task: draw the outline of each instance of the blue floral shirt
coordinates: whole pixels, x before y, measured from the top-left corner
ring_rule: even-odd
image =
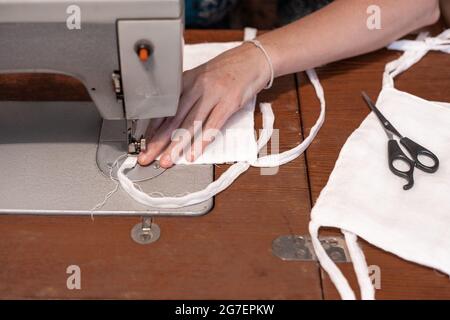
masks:
[[[185,0],[186,16],[186,25],[189,27],[204,27],[213,25],[221,22],[237,2],[237,0]]]

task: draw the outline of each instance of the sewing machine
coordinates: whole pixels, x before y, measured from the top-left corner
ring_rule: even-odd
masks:
[[[103,206],[91,211],[114,188],[114,162],[122,155],[138,153],[146,147],[145,130],[148,119],[172,116],[176,113],[181,89],[184,5],[182,0],[79,0],[75,2],[66,0],[39,1],[25,0],[0,0],[0,73],[61,73],[78,79],[89,93],[92,102],[20,101],[0,101],[0,213],[16,214],[157,215],[200,215],[209,211],[213,204],[212,200],[186,208],[171,210],[145,207],[137,203],[120,189]],[[176,196],[202,189],[213,180],[213,166],[177,166],[165,171],[155,163],[147,167],[137,167],[127,174],[145,191],[162,196]]]

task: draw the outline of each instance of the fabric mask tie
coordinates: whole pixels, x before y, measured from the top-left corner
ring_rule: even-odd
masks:
[[[447,29],[435,38],[429,37],[427,32],[423,32],[419,34],[416,40],[400,40],[393,43],[386,48],[392,50],[405,51],[401,57],[387,64],[385,70],[383,77],[383,88],[387,87],[394,88],[394,78],[418,62],[430,51],[440,51],[446,53],[450,53],[450,29]]]
[[[387,64],[385,70],[383,80],[383,88],[393,88],[395,77],[409,68],[425,56],[428,51],[433,50],[441,51],[445,53],[450,53],[450,29],[445,31],[435,38],[429,38],[426,33],[421,33],[418,37],[416,41],[404,40],[395,42],[387,48],[397,50],[405,50],[404,54],[399,58]],[[313,246],[319,261],[324,270],[329,274],[331,280],[337,289],[342,299],[355,299],[355,296],[347,280],[334,262],[327,255],[319,240],[318,235],[320,227],[331,227],[334,225],[328,222],[323,215],[314,215],[314,211],[309,227]],[[357,242],[357,236],[353,233],[345,230],[341,230],[345,237],[346,244],[352,261],[355,273],[357,277],[362,299],[374,299],[375,295],[375,291],[370,278],[366,261],[363,253]],[[316,203],[316,206],[321,204],[322,199],[320,196]]]
[[[137,157],[133,156],[129,156],[122,164],[119,168],[117,174],[118,180],[123,190],[129,194],[136,201],[144,205],[156,208],[179,208],[200,203],[209,199],[229,187],[238,177],[252,166],[255,167],[277,167],[287,163],[295,159],[301,155],[311,143],[320,129],[325,119],[325,99],[324,92],[314,68],[306,72],[314,88],[320,104],[321,111],[318,119],[315,124],[311,129],[309,136],[301,143],[294,148],[280,154],[273,154],[261,157],[252,163],[244,162],[238,162],[233,165],[226,171],[215,181],[202,190],[178,197],[153,197],[143,192],[126,176],[125,172],[133,168],[137,165]],[[263,119],[263,127],[257,144],[259,151],[268,143],[273,133],[274,115],[270,103],[262,103],[260,107]],[[249,41],[251,37],[255,37],[256,33],[254,29],[246,29],[245,34],[245,39]]]

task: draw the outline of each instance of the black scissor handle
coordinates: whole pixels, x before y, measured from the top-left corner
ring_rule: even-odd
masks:
[[[437,171],[439,167],[439,160],[435,154],[410,139],[406,137],[400,138],[400,143],[407,149],[414,161],[417,168],[425,172],[429,173],[433,173]],[[429,166],[421,162],[419,156],[425,157],[429,159],[433,162],[433,166]]]
[[[394,140],[389,140],[388,145],[388,157],[389,167],[392,173],[407,180],[407,184],[403,186],[403,190],[408,190],[412,188],[414,184],[414,179],[413,174],[414,172],[415,162],[408,158],[401,149],[399,144]],[[397,162],[402,162],[408,166],[408,170],[400,170],[395,166]]]

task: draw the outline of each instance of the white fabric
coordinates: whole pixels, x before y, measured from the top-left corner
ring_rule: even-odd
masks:
[[[254,131],[254,112],[256,99],[252,99],[244,108],[233,115],[221,130],[221,134],[216,136],[214,141],[206,147],[202,155],[193,162],[188,162],[185,157],[181,157],[177,160],[176,164],[220,164],[234,162],[252,162],[256,160],[258,151]],[[203,44],[185,45],[184,50],[183,71],[190,70],[214,58],[224,52],[235,47],[239,46],[242,42],[228,42],[224,43],[213,43]]]
[[[322,125],[325,117],[325,100],[322,88],[314,70],[308,70],[307,73],[316,91],[320,104],[321,110],[320,115],[316,123],[311,130],[309,136],[301,143],[296,147],[283,153],[275,155],[270,155],[259,158],[254,163],[240,162],[233,165],[216,180],[204,189],[181,197],[153,197],[141,191],[126,175],[126,171],[133,168],[137,165],[137,158],[132,156],[128,157],[122,164],[117,173],[119,182],[122,188],[134,199],[140,203],[151,207],[166,208],[176,208],[188,206],[202,202],[214,196],[227,188],[244,172],[251,166],[264,167],[275,167],[291,161],[301,155],[310,144]],[[258,150],[262,149],[270,139],[273,129],[274,116],[270,104],[260,104],[260,106],[263,116],[263,128],[258,143]]]
[[[258,151],[254,131],[254,112],[256,101],[255,97],[245,106],[231,117],[221,130],[221,134],[216,136],[214,141],[206,147],[202,155],[193,162],[189,162],[185,157],[181,157],[175,162],[178,164],[217,164],[237,162],[253,162],[256,160]],[[183,71],[190,70],[214,58],[224,52],[240,45],[243,42],[223,42],[221,43],[214,43],[187,45],[184,46],[183,62]],[[151,120],[141,120],[137,122],[136,135],[140,136],[144,134]],[[244,34],[244,40],[248,40],[253,39],[256,35],[256,29],[250,28],[246,28]],[[204,136],[205,140],[208,137]]]
[[[118,171],[118,179],[121,186],[131,197],[140,203],[153,207],[166,208],[176,208],[183,207],[199,203],[205,201],[225,189],[232,184],[237,177],[248,169],[250,165],[245,162],[239,162],[233,165],[215,181],[202,190],[180,197],[152,197],[139,189],[135,185],[125,174],[126,170],[131,169],[137,165],[137,157],[133,156],[129,156],[122,164]],[[261,148],[268,142],[272,134],[273,129],[274,117],[270,104],[261,104],[260,107],[263,114],[263,130],[258,142],[258,147]]]
[[[241,110],[233,114],[221,130],[221,134],[216,136],[214,141],[206,147],[203,153],[193,162],[188,162],[185,157],[181,157],[177,160],[176,164],[219,164],[237,162],[253,162],[256,160],[258,151],[254,131],[254,114],[256,99],[255,97]],[[223,42],[221,43],[193,44],[184,46],[183,71],[190,70],[205,63],[226,51],[238,46],[243,42]],[[246,28],[244,34],[244,40],[250,40],[256,37],[257,30],[252,28]]]
[[[153,197],[141,191],[126,175],[127,170],[131,169],[137,165],[137,158],[130,156],[122,164],[117,173],[119,182],[122,188],[134,199],[140,203],[151,207],[164,208],[176,208],[188,206],[202,202],[214,196],[228,187],[244,172],[251,166],[260,167],[276,167],[293,160],[300,156],[310,144],[320,129],[325,119],[325,99],[323,89],[314,70],[307,70],[307,74],[314,87],[319,100],[321,109],[319,118],[311,130],[309,135],[304,141],[294,148],[281,154],[274,154],[258,158],[254,160],[237,162],[233,165],[216,180],[204,189],[181,197]],[[273,130],[274,116],[270,104],[264,103],[260,105],[263,117],[263,129],[260,135],[257,145],[257,151],[261,150],[268,142],[272,135]],[[223,51],[224,47],[231,48],[239,43],[230,43],[228,44],[206,44],[190,46],[190,53],[187,57],[199,56],[202,59],[211,58]],[[255,29],[246,29],[245,36],[245,40],[249,40],[256,35]],[[199,61],[195,60],[185,60],[186,68],[193,67]],[[217,163],[218,159],[214,157],[214,163]],[[241,138],[241,146],[243,146],[243,141]]]
[[[394,77],[404,71],[418,61],[430,50],[439,50],[450,54],[450,32],[448,30],[436,38],[428,38],[422,33],[417,41],[401,41],[390,45],[391,49],[407,50],[403,56],[387,65],[384,77],[384,87],[377,100],[377,106],[380,110],[404,136],[408,137],[434,152],[440,160],[439,170],[431,175],[415,169],[415,186],[409,191],[403,191],[404,180],[392,174],[388,167],[387,150],[387,137],[376,116],[372,113],[363,121],[361,125],[348,139],[341,151],[333,171],[326,186],[322,191],[311,214],[310,231],[319,260],[344,299],[354,299],[355,295],[343,275],[333,262],[326,255],[317,238],[320,227],[335,227],[343,230],[357,276],[362,299],[374,299],[374,290],[369,278],[367,266],[363,253],[356,243],[356,234],[370,243],[400,257],[441,271],[450,275],[450,110],[447,104],[431,102],[393,88]]]

